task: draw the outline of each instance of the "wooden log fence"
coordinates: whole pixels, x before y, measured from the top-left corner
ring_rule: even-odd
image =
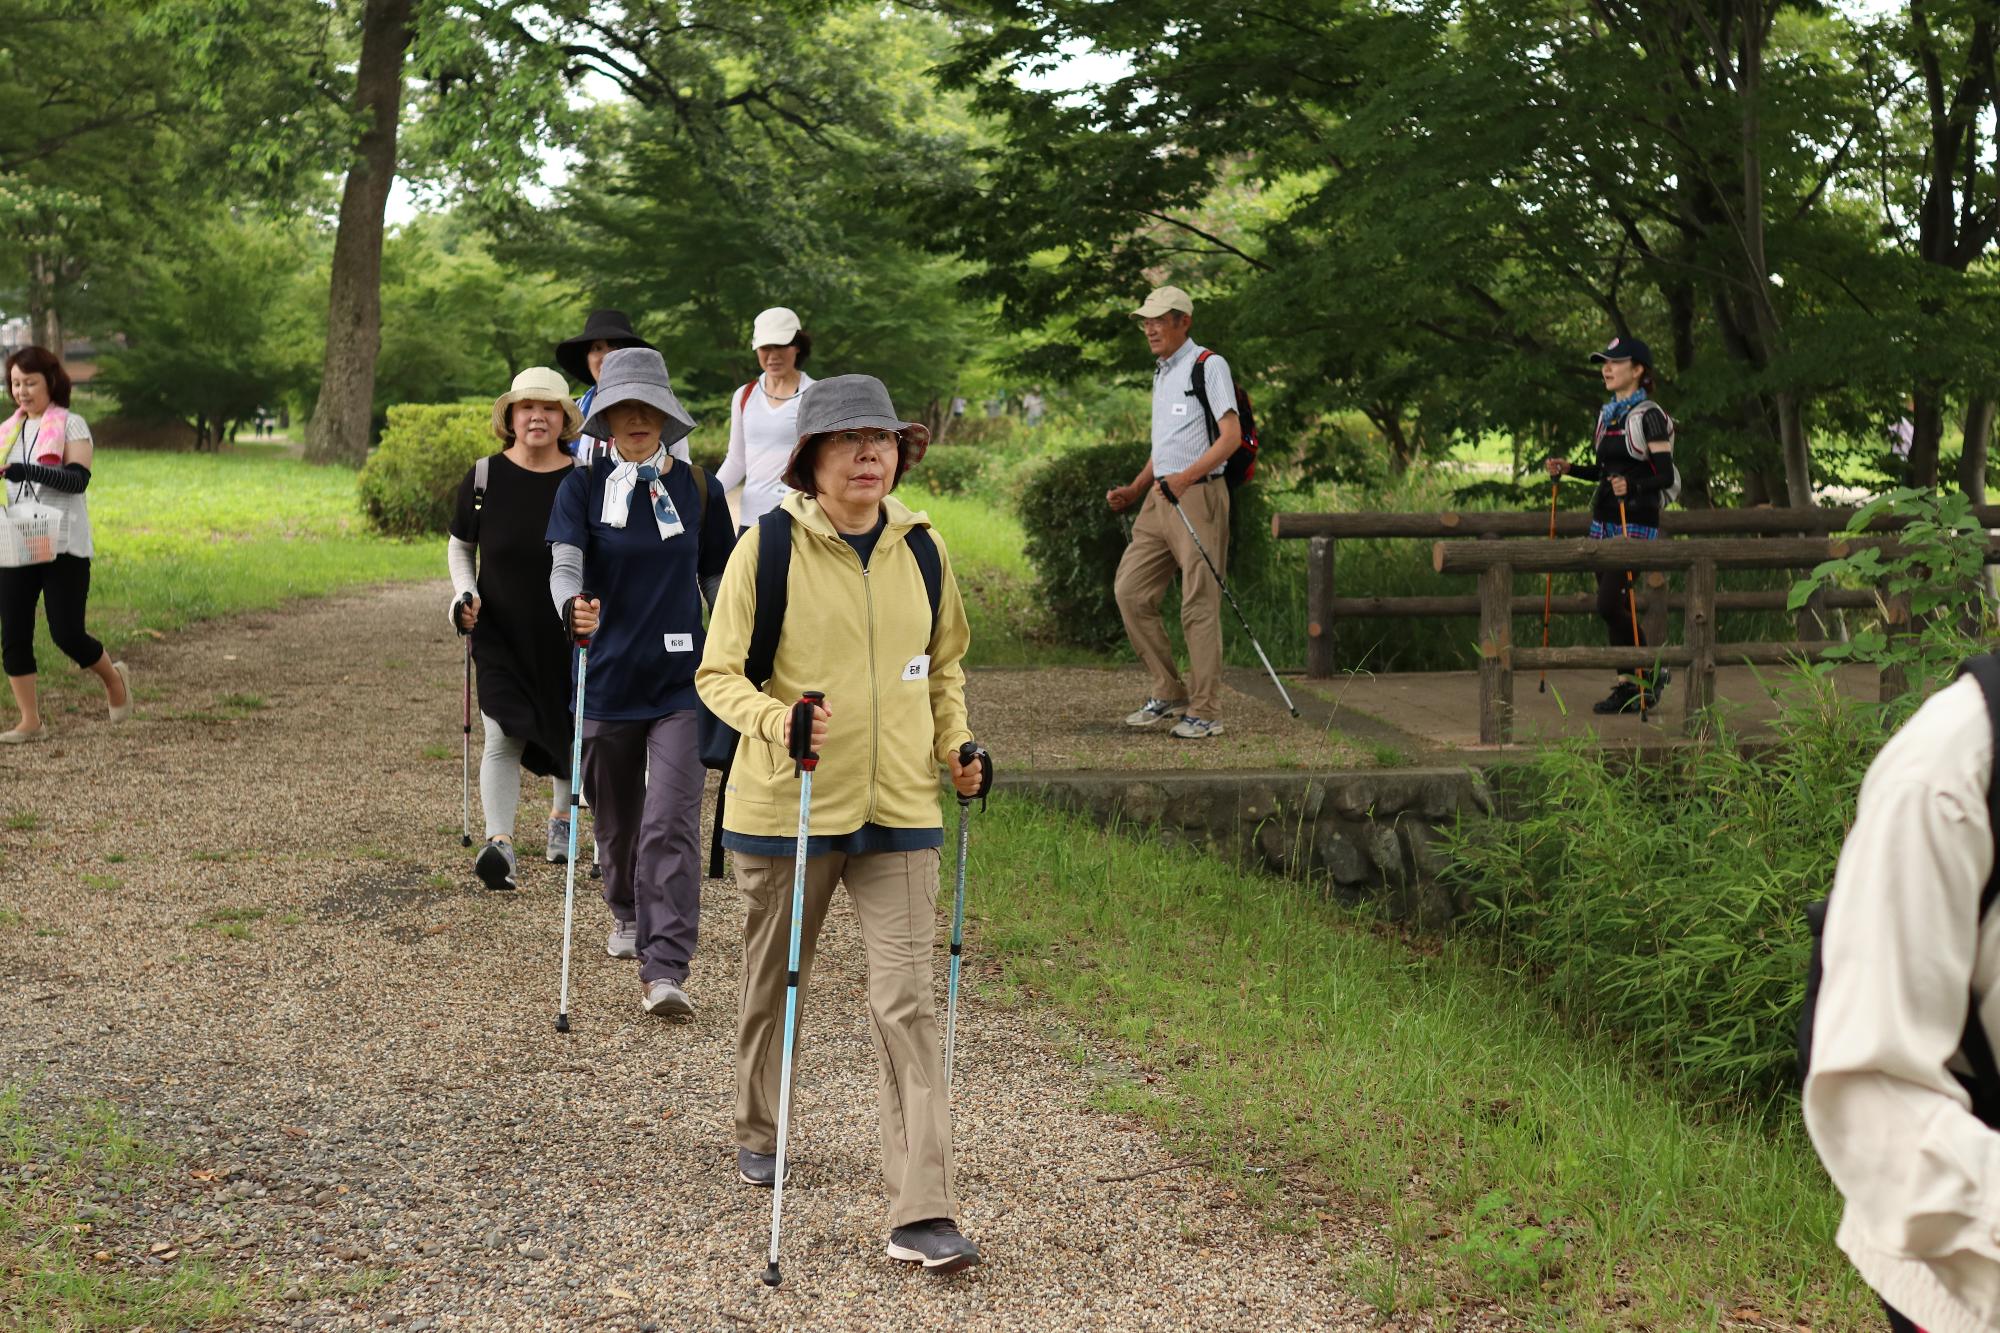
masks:
[[[1548,539],[1549,521],[1545,513],[1449,511],[1434,513],[1280,513],[1272,518],[1274,537],[1308,542],[1307,677],[1328,678],[1335,674],[1337,626],[1342,618],[1481,616],[1480,596],[1341,597],[1336,584],[1337,544],[1344,539]],[[1663,537],[1751,538],[1767,558],[1751,564],[1724,562],[1718,568],[1806,568],[1817,561],[1801,553],[1825,548],[1791,546],[1780,556],[1772,539],[1824,536],[1848,529],[1856,510],[1755,508],[1671,511],[1663,519]],[[1830,590],[1819,594],[1797,617],[1799,638],[1806,643],[1824,636],[1831,611],[1875,607],[1875,594],[1866,591]],[[1671,611],[1690,612],[1690,593],[1667,591],[1664,577],[1655,572],[1645,580],[1642,605],[1648,639],[1664,641]],[[1713,614],[1729,611],[1782,611],[1789,605],[1785,589],[1716,592],[1708,609]],[[1588,595],[1567,594],[1551,599],[1551,612],[1564,615],[1594,615],[1595,599]],[[1556,517],[1557,538],[1583,538],[1589,529],[1589,516],[1572,510]],[[1509,596],[1512,615],[1538,615],[1542,609],[1542,598]],[[1974,507],[1975,520],[1990,528],[2000,528],[2000,505]],[[1869,531],[1891,532],[1908,520],[1882,515],[1870,523]]]
[[[1780,664],[1796,659],[1822,661],[1833,644],[1822,640],[1718,644],[1715,640],[1718,571],[1727,568],[1784,568],[1814,565],[1866,546],[1879,548],[1890,558],[1902,550],[1891,535],[1850,537],[1696,538],[1674,541],[1610,540],[1484,540],[1437,542],[1432,563],[1439,572],[1477,576],[1480,740],[1483,744],[1504,745],[1512,741],[1514,676],[1517,671],[1570,668],[1613,668],[1653,663],[1687,670],[1687,732],[1698,735],[1709,726],[1718,663]],[[1639,649],[1610,647],[1518,648],[1513,645],[1514,573],[1619,571],[1630,568],[1686,570],[1684,643],[1677,645],[1655,644]],[[2000,539],[1988,538],[1986,562],[2000,564]],[[1881,688],[1891,695],[1903,686],[1885,675]],[[1891,607],[1890,623],[1907,623],[1907,612]]]

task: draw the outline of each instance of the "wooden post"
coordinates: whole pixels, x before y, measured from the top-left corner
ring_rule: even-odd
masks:
[[[1308,539],[1308,632],[1306,674],[1309,679],[1325,679],[1334,676],[1336,655],[1335,622],[1331,604],[1335,594],[1335,538],[1321,536]]]
[[[1480,605],[1479,666],[1480,742],[1489,745],[1509,745],[1513,716],[1512,614],[1513,573],[1510,566],[1498,564],[1480,572],[1478,585]]]
[[[1649,571],[1642,574],[1639,581],[1643,590],[1640,602],[1644,632],[1649,646],[1658,647],[1667,643],[1670,636],[1667,575],[1660,571]]]
[[[1802,641],[1826,640],[1838,637],[1836,619],[1826,600],[1825,588],[1816,590],[1807,601],[1795,614],[1795,627],[1798,638]]]
[[[1712,560],[1702,560],[1691,566],[1687,576],[1684,620],[1686,645],[1692,654],[1686,686],[1686,708],[1685,733],[1691,737],[1706,735],[1710,728],[1710,711],[1715,699],[1717,567]]]
[[[1912,610],[1907,595],[1884,598],[1884,633],[1891,641],[1911,631]],[[1909,688],[1906,671],[1898,666],[1887,666],[1881,671],[1878,697],[1881,702],[1890,702],[1902,696]]]

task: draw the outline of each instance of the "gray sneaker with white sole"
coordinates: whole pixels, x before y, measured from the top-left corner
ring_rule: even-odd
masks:
[[[1180,718],[1185,710],[1187,701],[1169,702],[1150,697],[1144,706],[1126,717],[1125,725],[1136,728],[1149,728],[1164,720]]]
[[[886,1249],[888,1257],[904,1262],[921,1263],[926,1273],[942,1276],[962,1270],[980,1262],[979,1250],[970,1240],[961,1234],[953,1221],[939,1218],[922,1221],[891,1231]]]
[[[614,928],[607,934],[606,951],[609,956],[616,959],[636,959],[638,955],[636,936],[636,921],[623,921],[614,919]]]
[[[544,859],[550,864],[565,864],[567,860],[570,823],[568,818],[553,817],[549,818]]]
[[[475,860],[474,873],[489,890],[510,891],[518,887],[516,878],[517,864],[512,845],[503,839],[491,838],[482,847]]]
[[[650,1015],[672,1017],[690,1017],[694,1012],[694,1007],[679,981],[663,978],[642,983],[642,1009]]]

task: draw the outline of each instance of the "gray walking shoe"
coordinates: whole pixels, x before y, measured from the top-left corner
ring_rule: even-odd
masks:
[[[570,829],[569,820],[565,818],[551,817],[548,822],[548,828],[545,859],[549,864],[566,864]]]
[[[606,943],[607,954],[614,959],[636,959],[638,955],[636,939],[636,921],[614,920],[614,926],[607,936]]]
[[[1187,701],[1170,702],[1149,697],[1144,706],[1125,718],[1125,725],[1136,728],[1147,728],[1169,718],[1179,719],[1185,710]]]
[[[980,1256],[975,1244],[960,1233],[952,1220],[939,1218],[927,1220],[893,1230],[890,1234],[886,1250],[888,1257],[905,1262],[922,1264],[925,1272],[942,1276],[979,1264]]]
[[[747,1149],[739,1148],[737,1163],[739,1178],[744,1184],[761,1188],[772,1188],[776,1178],[777,1154],[757,1153]],[[785,1182],[790,1185],[789,1162]]]
[[[510,891],[518,888],[516,876],[517,865],[515,855],[510,843],[497,837],[488,839],[476,857],[474,869],[476,875],[489,890]]]
[[[1171,730],[1170,734],[1175,738],[1195,740],[1212,738],[1223,734],[1225,729],[1220,721],[1199,718],[1190,714],[1182,718]]]
[[[642,1009],[650,1015],[672,1017],[691,1017],[694,1012],[694,1006],[678,981],[664,978],[642,983]]]

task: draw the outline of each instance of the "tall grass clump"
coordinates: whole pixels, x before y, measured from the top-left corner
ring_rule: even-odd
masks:
[[[1877,706],[1842,697],[1825,671],[1806,669],[1791,679],[1770,742],[1746,749],[1725,735],[1656,764],[1582,741],[1539,753],[1526,776],[1517,818],[1470,825],[1451,837],[1448,878],[1471,906],[1466,923],[1490,936],[1500,963],[1528,980],[1582,1028],[1611,1034],[1626,1049],[1691,1090],[1757,1101],[1788,1088],[1794,1069],[1794,1030],[1811,948],[1803,908],[1827,893],[1861,780],[1885,737]]]

